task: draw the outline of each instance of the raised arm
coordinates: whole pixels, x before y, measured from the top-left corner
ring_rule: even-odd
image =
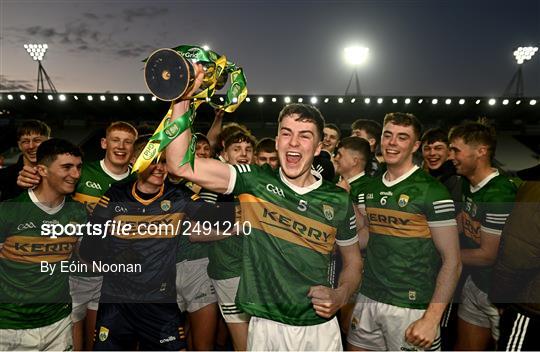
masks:
[[[195,183],[206,189],[220,193],[224,193],[228,189],[231,172],[230,166],[217,160],[200,158],[195,161],[194,171],[189,164],[180,165],[187,150],[191,139],[191,131],[187,129],[171,142],[166,149],[166,156],[168,172],[175,176],[182,177]],[[189,100],[181,100],[176,102],[173,106],[171,121],[175,120],[182,116],[189,108]],[[202,77],[202,68],[198,67],[197,83],[192,91],[193,92],[197,90],[200,83],[200,77]]]

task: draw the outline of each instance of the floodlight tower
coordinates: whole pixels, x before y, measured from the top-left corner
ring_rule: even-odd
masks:
[[[522,66],[525,61],[531,60],[534,55],[538,50],[538,47],[527,47],[520,47],[515,50],[513,54],[515,58],[518,65],[518,69],[507,86],[502,96],[507,96],[524,97],[524,83],[523,79]],[[516,88],[515,92],[511,95],[511,91],[514,84],[515,84]]]
[[[48,44],[25,44],[24,47],[29,54],[33,59],[33,60],[38,62],[37,92],[45,93],[44,78],[49,86],[49,90],[53,93],[56,93],[57,91],[49,76],[46,72],[41,62],[48,48]]]
[[[369,52],[369,48],[365,47],[355,46],[351,46],[344,49],[345,60],[349,65],[353,66],[353,71],[346,89],[345,96],[348,96],[349,90],[354,77],[355,80],[356,90],[356,96],[361,96],[362,92],[360,86],[358,74],[358,66],[362,65],[367,59]]]

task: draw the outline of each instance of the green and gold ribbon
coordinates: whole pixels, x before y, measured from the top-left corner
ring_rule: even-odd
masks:
[[[202,90],[193,96],[189,110],[171,123],[170,118],[172,114],[172,105],[136,161],[133,167],[132,172],[143,172],[155,159],[159,159],[163,151],[171,141],[192,126],[196,111],[202,103],[207,102],[214,108],[223,110],[229,113],[234,112],[247,96],[247,90],[246,79],[242,69],[238,67],[233,63],[227,61],[226,57],[210,50],[206,50],[197,46],[182,45],[172,48],[187,60],[193,63],[201,63],[205,69],[205,75],[203,79]],[[224,104],[213,103],[210,99],[215,93],[218,84],[223,75],[228,75],[232,81],[226,93]],[[180,165],[188,163],[194,168],[196,138],[194,134]]]

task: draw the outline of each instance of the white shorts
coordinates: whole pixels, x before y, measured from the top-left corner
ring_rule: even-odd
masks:
[[[499,322],[500,318],[497,308],[489,301],[487,293],[484,292],[477,287],[469,275],[464,285],[461,296],[461,303],[458,309],[458,317],[469,323],[477,326],[491,329],[492,337],[496,340],[498,340],[499,334]]]
[[[359,293],[352,317],[349,331],[347,339],[348,343],[357,347],[369,350],[422,350],[405,341],[405,333],[410,324],[423,316],[425,310],[421,309],[403,308],[375,301]],[[437,335],[431,347],[427,351],[441,350],[440,329],[439,324],[437,326]]]
[[[342,351],[343,349],[339,325],[336,317],[322,324],[306,326],[294,326],[258,317],[252,317],[249,325],[247,346],[247,350],[252,351]]]
[[[45,350],[68,351],[73,350],[72,331],[72,325],[71,318],[68,316],[52,324],[38,328],[28,329],[0,329],[0,351],[16,350],[21,351],[41,351]]]
[[[194,312],[210,304],[217,302],[217,297],[211,281],[207,274],[208,258],[203,258],[190,261],[186,260],[176,264],[176,280],[177,302],[181,311]]]
[[[81,321],[85,318],[87,309],[97,311],[99,304],[101,289],[103,280],[103,276],[98,276],[88,277],[71,275],[69,278],[70,294],[72,298],[72,309],[71,318],[74,323]]]
[[[240,279],[239,277],[222,280],[211,280],[215,288],[218,300],[219,308],[226,323],[245,323],[250,321],[250,316],[242,311],[236,306],[235,301]]]

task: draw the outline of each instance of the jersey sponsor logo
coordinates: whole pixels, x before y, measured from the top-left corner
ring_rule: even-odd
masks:
[[[35,224],[32,222],[26,222],[28,223],[20,224],[17,226],[17,230],[22,231],[20,230],[34,229],[36,228]]]
[[[163,211],[167,211],[171,209],[171,201],[169,200],[164,200],[160,202],[160,207]]]
[[[56,262],[69,259],[78,239],[74,237],[65,237],[53,239],[46,237],[14,236],[9,236],[5,241],[0,251],[0,258],[4,258],[12,261],[24,263],[40,263],[41,261]]]
[[[271,184],[267,184],[266,186],[266,190],[272,193],[284,198],[285,196],[283,189],[280,188],[276,186]]]
[[[379,194],[379,195],[384,196],[393,196],[393,193],[390,191],[381,191]]]
[[[109,329],[103,326],[101,326],[99,332],[99,340],[103,342],[107,340],[109,332]]]
[[[101,185],[95,182],[88,180],[85,184],[87,187],[99,190],[103,190],[102,189]]]
[[[410,213],[402,211],[369,207],[366,210],[369,223],[369,232],[374,234],[395,236],[396,237],[423,238],[431,238],[431,233],[425,215]]]
[[[268,202],[249,194],[241,194],[239,197],[241,204],[243,220],[249,221],[254,228],[264,232],[268,235],[308,248],[323,254],[328,254],[332,251],[337,230],[334,226],[304,216],[299,213]]]
[[[332,206],[325,204],[323,204],[323,212],[326,219],[330,221],[331,220],[334,218],[334,209]]]
[[[404,207],[408,204],[409,200],[409,196],[405,194],[401,194],[398,201],[398,204],[400,207]]]

